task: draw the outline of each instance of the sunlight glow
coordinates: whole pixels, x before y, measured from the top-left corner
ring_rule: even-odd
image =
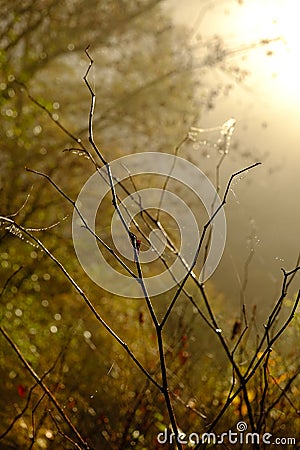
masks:
[[[299,85],[300,73],[300,64],[299,60],[300,52],[300,29],[299,25],[300,9],[300,2],[296,0],[249,0],[243,2],[239,13],[235,19],[235,30],[237,31],[239,38],[246,42],[250,40],[265,39],[269,39],[280,37],[281,41],[271,44],[266,50],[262,58],[255,55],[253,61],[256,65],[256,71],[261,72],[262,75],[269,73],[276,79],[276,84],[282,96],[288,96],[291,101],[299,101],[300,95]]]
[[[250,71],[251,75],[246,81],[249,88],[255,87],[256,92],[269,102],[282,102],[294,110],[299,109],[300,95],[299,83],[300,77],[300,0],[208,0],[202,3],[198,0],[188,0],[183,4],[175,0],[166,0],[177,22],[189,26],[191,31],[190,36],[190,42],[197,46],[199,37],[211,37],[221,35],[227,48],[240,50],[244,47],[250,49],[241,56],[246,60],[245,69]],[[251,44],[257,44],[261,41],[274,39],[279,38],[276,42],[251,49]],[[242,62],[239,58],[237,65]]]

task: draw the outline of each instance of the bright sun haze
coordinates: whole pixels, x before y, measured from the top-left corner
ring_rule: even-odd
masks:
[[[276,94],[294,104],[298,103],[300,99],[299,79],[300,77],[300,29],[299,25],[300,9],[300,2],[297,0],[249,0],[243,2],[241,8],[234,8],[234,27],[239,39],[245,42],[249,42],[258,38],[265,39],[271,39],[280,37],[280,41],[275,42],[266,50],[269,57],[265,58],[265,53],[260,56],[256,53],[251,59],[251,63],[257,64],[255,69],[258,75],[267,76],[271,73],[275,79],[276,86],[277,90]]]

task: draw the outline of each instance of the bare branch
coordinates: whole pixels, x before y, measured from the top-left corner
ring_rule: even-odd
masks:
[[[78,440],[80,444],[80,449],[85,450],[93,450],[86,442],[82,437],[77,428],[73,424],[63,409],[58,402],[56,398],[43,381],[37,374],[27,360],[23,356],[21,352],[17,346],[2,326],[0,326],[0,331],[20,360],[27,370],[35,380],[38,385],[42,388],[45,394],[50,400],[57,410],[62,417],[65,422],[69,427],[75,435]]]
[[[104,320],[101,316],[97,311],[91,302],[88,297],[75,281],[60,261],[46,248],[42,242],[20,225],[19,225],[12,220],[5,217],[0,216],[0,221],[7,222],[12,224],[23,232],[35,242],[56,265],[59,269],[69,281],[73,287],[83,299],[84,301],[95,317],[104,327],[116,340],[126,351],[130,357],[140,369],[152,382],[160,391],[162,389],[161,385],[154,379],[138,360],[129,348],[127,344],[121,340],[121,339],[111,328]]]
[[[21,266],[13,272],[5,282],[4,286],[2,288],[0,294],[0,296],[1,298],[4,293],[7,287],[10,282],[23,268],[23,266]]]
[[[242,173],[246,172],[257,166],[262,163],[258,162],[243,169],[232,174],[227,184],[223,198],[222,202],[217,208],[208,221],[204,226],[195,255],[191,264],[187,272],[175,294],[161,323],[161,327],[163,327],[170,313],[174,306],[177,299],[182,291],[185,284],[192,272],[197,262],[198,257],[208,228],[213,221],[216,216],[226,203],[229,190],[233,179]]]

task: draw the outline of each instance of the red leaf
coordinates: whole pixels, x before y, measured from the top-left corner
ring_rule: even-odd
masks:
[[[26,393],[26,389],[23,385],[19,384],[21,385],[18,385],[17,392],[18,390],[18,395],[23,398],[25,397]]]
[[[136,248],[138,252],[140,251],[141,243],[142,243],[141,240],[137,239],[136,242]]]

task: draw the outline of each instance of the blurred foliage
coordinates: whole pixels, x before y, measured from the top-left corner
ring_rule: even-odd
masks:
[[[103,317],[129,346],[149,372],[160,378],[155,332],[143,302],[118,298],[96,287],[85,276],[76,259],[72,245],[70,226],[71,207],[45,180],[25,171],[25,166],[46,172],[74,199],[93,168],[86,159],[62,151],[73,146],[72,139],[56,126],[58,121],[87,144],[88,140],[87,122],[90,100],[82,79],[88,63],[83,51],[89,44],[95,63],[91,79],[97,96],[97,107],[94,120],[95,140],[101,143],[105,157],[110,160],[120,155],[137,151],[171,151],[206,106],[210,107],[217,90],[194,96],[199,84],[192,73],[195,68],[204,69],[223,59],[220,40],[206,47],[211,55],[195,66],[191,51],[183,46],[184,30],[175,28],[161,7],[159,0],[80,0],[6,1],[0,0],[1,31],[0,36],[0,104],[1,124],[0,181],[1,215],[16,215],[17,222],[27,227],[42,229],[33,232],[78,280]],[[155,435],[169,425],[163,396],[137,369],[124,351],[98,323],[62,274],[40,249],[24,235],[10,232],[3,227],[0,236],[0,311],[1,323],[27,360],[50,388],[85,439],[97,449],[152,449],[159,448]],[[203,431],[230,387],[231,374],[222,357],[210,349],[217,341],[214,334],[198,326],[196,310],[180,298],[166,331],[166,359],[177,419],[185,431]],[[39,386],[35,385],[2,336],[0,346],[1,395],[2,399],[0,437],[16,417],[20,416],[8,433],[1,437],[0,448],[28,448],[66,449],[74,447],[62,435],[69,432]],[[288,362],[275,353],[272,375],[280,386],[288,371],[296,371],[295,353],[291,351]],[[274,416],[273,430],[292,418],[293,411],[285,395],[276,407],[285,416]],[[243,417],[243,399],[238,397],[220,426],[232,425],[232,416]],[[221,316],[223,298],[209,287],[216,308],[228,331],[232,326],[231,321]],[[157,310],[163,310],[171,294],[154,299]],[[39,103],[48,110],[52,117],[30,100],[22,82]],[[253,382],[253,399],[259,403],[259,385]],[[289,341],[294,342],[299,335],[296,331]],[[48,413],[51,408],[53,420]]]

